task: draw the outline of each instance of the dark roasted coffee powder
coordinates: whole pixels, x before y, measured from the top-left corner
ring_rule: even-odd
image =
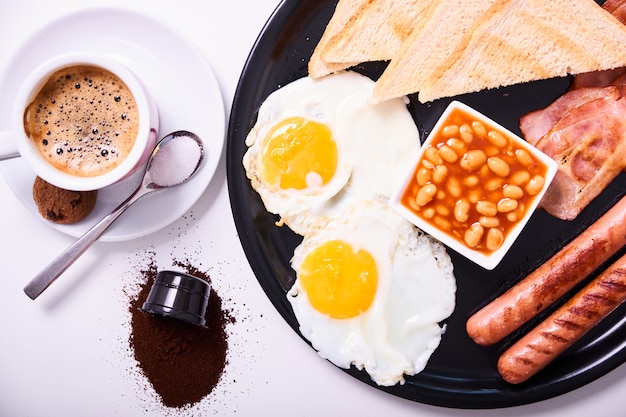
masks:
[[[223,373],[227,360],[228,341],[225,324],[234,322],[234,317],[222,309],[222,300],[212,288],[206,313],[206,328],[196,326],[171,318],[151,315],[140,310],[147,297],[158,272],[154,261],[146,270],[141,272],[145,279],[136,297],[132,299],[129,308],[131,315],[131,333],[129,341],[136,360],[142,372],[147,378],[165,406],[176,408],[182,407],[199,402],[214,389]],[[174,265],[184,269],[189,274],[210,282],[210,277],[189,263],[175,261]]]

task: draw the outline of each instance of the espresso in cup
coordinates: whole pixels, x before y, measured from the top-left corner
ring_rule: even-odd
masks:
[[[65,173],[81,177],[91,177],[105,174],[121,164],[131,151],[136,141],[139,127],[139,113],[136,101],[127,85],[116,75],[98,66],[80,64],[63,68],[55,72],[49,77],[24,112],[24,131],[34,143],[41,155],[53,166]]]
[[[86,191],[102,189],[130,177],[144,166],[154,149],[159,129],[159,115],[156,103],[143,84],[131,70],[122,63],[105,55],[78,52],[63,54],[49,58],[33,68],[21,83],[14,99],[10,129],[0,131],[0,160],[20,156],[36,175],[59,188],[75,191]]]

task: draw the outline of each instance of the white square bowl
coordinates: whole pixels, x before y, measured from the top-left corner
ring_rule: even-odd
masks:
[[[555,161],[521,138],[489,118],[470,107],[458,101],[452,101],[437,122],[423,145],[406,175],[404,180],[393,193],[390,199],[390,206],[419,228],[455,251],[488,270],[495,268],[501,261],[521,232],[536,209],[557,171],[557,165]],[[506,214],[497,214],[500,224],[506,223],[504,238],[499,248],[492,250],[486,250],[484,242],[475,247],[470,247],[461,236],[461,232],[469,227],[470,223],[457,221],[454,217],[454,207],[447,207],[452,214],[447,216],[449,223],[457,225],[457,236],[442,229],[432,221],[417,214],[415,210],[405,205],[402,201],[403,197],[409,188],[417,189],[422,187],[415,180],[418,168],[423,166],[426,150],[435,140],[439,143],[440,131],[446,126],[453,113],[463,112],[473,120],[479,121],[489,130],[499,131],[517,149],[524,149],[532,156],[535,162],[545,167],[544,184],[540,191],[532,197],[530,201],[526,201],[523,217],[513,222],[506,220]],[[483,168],[485,176],[480,178],[479,185],[462,187],[462,192],[473,189],[486,193],[486,183],[490,177],[498,177],[493,171],[488,168]],[[510,184],[516,169],[511,169],[510,175],[499,177],[506,184]],[[450,164],[459,164],[462,157],[459,153],[459,160],[453,163],[443,161],[442,165],[448,164],[449,171],[461,168],[455,168]],[[470,211],[474,217],[479,216],[474,203],[470,203]],[[479,170],[467,171],[467,176],[480,177]],[[444,183],[439,182],[438,192],[445,196]],[[472,149],[471,144],[480,141],[473,141],[468,145],[468,150]],[[524,190],[525,184],[519,183],[519,187]],[[487,152],[495,152],[491,146]],[[433,203],[437,201],[438,197],[434,196]],[[458,181],[465,180],[465,176]],[[512,152],[509,148],[509,157]]]

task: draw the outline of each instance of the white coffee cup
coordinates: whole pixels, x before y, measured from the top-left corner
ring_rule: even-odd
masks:
[[[36,174],[46,181],[61,188],[77,191],[97,190],[113,184],[129,176],[145,163],[153,150],[157,140],[159,121],[157,106],[138,78],[122,63],[110,57],[85,53],[68,53],[50,59],[42,63],[29,74],[18,91],[13,107],[10,130],[0,132],[0,160],[20,155]],[[34,141],[27,134],[24,121],[27,108],[51,76],[59,70],[74,66],[88,66],[99,67],[117,76],[128,88],[134,98],[138,112],[138,126],[136,138],[128,154],[117,166],[102,174],[86,176],[69,173],[57,168],[42,155]]]

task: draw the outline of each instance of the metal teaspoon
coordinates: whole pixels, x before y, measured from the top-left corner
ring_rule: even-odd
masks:
[[[24,291],[31,299],[35,299],[70,266],[82,255],[127,208],[146,195],[150,193],[184,183],[193,176],[201,165],[204,155],[202,142],[198,136],[190,132],[184,131],[177,131],[167,135],[157,144],[148,161],[141,184],[130,196],[108,215],[103,218],[51,262],[24,287]],[[174,166],[168,162],[183,162],[176,160],[176,155],[173,156],[174,161],[164,160],[169,156],[163,150],[167,149],[171,153],[176,141],[182,142],[179,138],[193,139],[199,147],[199,155],[197,160],[188,161],[190,166]],[[173,173],[172,168],[178,170]]]

